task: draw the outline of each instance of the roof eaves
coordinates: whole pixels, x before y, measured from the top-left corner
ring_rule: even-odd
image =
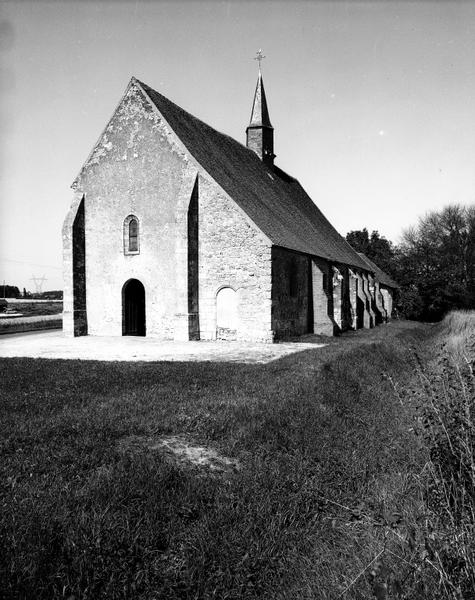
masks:
[[[362,258],[370,267],[371,272],[374,273],[376,278],[384,285],[395,288],[400,288],[399,284],[395,281],[375,263],[370,259],[363,253],[358,253]]]

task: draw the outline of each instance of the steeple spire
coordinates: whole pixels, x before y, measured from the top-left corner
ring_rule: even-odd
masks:
[[[247,142],[247,147],[253,150],[265,164],[272,167],[275,156],[273,150],[273,128],[270,121],[261,70],[261,62],[264,57],[260,49],[255,58],[259,63],[259,71],[252,109],[250,123],[246,130]]]

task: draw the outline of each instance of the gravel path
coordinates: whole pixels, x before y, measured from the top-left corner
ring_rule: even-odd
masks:
[[[293,342],[273,344],[256,343],[191,341],[187,342],[164,341],[143,337],[103,337],[89,336],[73,338],[65,337],[62,331],[54,330],[50,331],[31,332],[27,334],[5,334],[0,337],[0,357],[25,357],[55,359],[69,359],[115,361],[198,361],[260,363],[266,363],[296,352],[322,347],[327,344],[306,342]]]

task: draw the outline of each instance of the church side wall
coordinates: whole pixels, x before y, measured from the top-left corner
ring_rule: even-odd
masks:
[[[313,331],[313,326],[311,270],[311,262],[309,257],[276,246],[272,250],[272,326],[276,340],[292,336],[302,335]]]
[[[233,201],[224,196],[217,186],[200,177],[199,186],[199,279],[200,338],[205,340],[216,339],[217,319],[217,294],[221,288],[230,287],[237,292],[238,306],[238,325],[236,335],[237,339],[253,341],[272,342],[271,317],[271,247],[267,240],[248,220]]]
[[[367,296],[365,290],[365,281],[364,276],[361,272],[355,271],[356,276],[357,308],[357,328],[371,328],[371,316],[369,312],[369,306]]]
[[[357,310],[358,312],[357,303],[357,277],[355,273],[352,269],[348,269],[348,273],[349,281],[348,279],[349,291],[349,306],[350,318],[349,327],[354,330],[358,329],[357,328]]]
[[[370,297],[370,301],[372,310],[374,317],[374,326],[381,324],[383,320],[382,315],[380,311],[380,307],[378,303],[378,292],[375,279],[372,274],[368,274],[368,288]]]
[[[332,287],[331,266],[329,262],[320,258],[312,257],[312,282],[313,304],[313,333],[320,335],[333,336],[335,331],[335,326],[333,318],[333,298]]]
[[[393,289],[388,287],[383,284],[380,284],[380,292],[382,296],[383,300],[383,304],[385,309],[388,321],[392,318],[393,302]]]
[[[381,292],[380,285],[379,281],[375,277],[374,281],[375,293],[375,303],[380,317],[378,320],[378,324],[383,321],[383,323],[388,321],[388,316],[384,304],[384,298]]]
[[[122,289],[126,281],[133,278],[140,280],[145,289],[146,317],[146,335],[167,339],[174,338],[177,311],[187,313],[186,262],[186,248],[187,230],[186,220],[176,216],[186,214],[196,176],[196,170],[174,146],[165,125],[144,99],[139,90],[132,87],[122,102],[89,160],[77,185],[85,197],[86,263],[88,333],[92,335],[122,336]],[[124,221],[128,215],[135,215],[139,222],[139,254],[124,254]],[[177,246],[183,247],[183,252],[178,252]]]

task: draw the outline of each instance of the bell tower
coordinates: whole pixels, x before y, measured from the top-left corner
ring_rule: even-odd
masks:
[[[261,70],[261,62],[264,57],[260,49],[255,58],[259,63],[259,71],[252,109],[250,123],[246,130],[246,143],[247,147],[254,151],[267,166],[272,167],[275,158],[273,137],[275,133],[270,121]]]

